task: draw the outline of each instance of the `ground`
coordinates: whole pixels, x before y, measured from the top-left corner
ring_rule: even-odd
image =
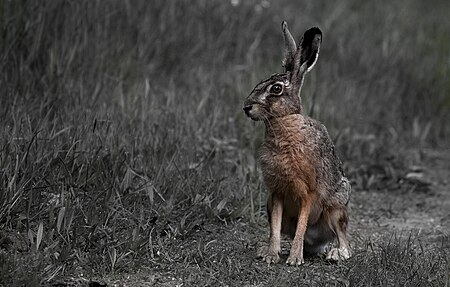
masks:
[[[434,255],[435,249],[444,249],[447,255],[450,247],[449,235],[450,227],[450,192],[449,188],[450,168],[450,154],[448,150],[435,150],[426,149],[411,153],[411,163],[420,160],[420,166],[412,166],[413,171],[405,175],[401,182],[410,186],[410,190],[354,190],[350,204],[351,218],[349,229],[350,240],[354,253],[353,257],[346,262],[334,263],[327,262],[320,258],[308,258],[303,266],[297,267],[288,266],[281,262],[274,265],[269,265],[255,258],[257,246],[268,239],[268,224],[264,221],[253,223],[243,220],[224,222],[219,220],[199,226],[196,232],[182,239],[174,238],[174,245],[164,250],[158,250],[149,265],[131,274],[118,274],[95,279],[67,278],[61,286],[71,282],[86,286],[159,286],[293,286],[297,285],[314,286],[351,286],[390,285],[389,281],[365,284],[369,282],[357,277],[365,275],[351,270],[358,269],[357,265],[381,256],[377,251],[377,245],[381,249],[409,244],[417,246],[422,250],[412,256],[419,260],[430,260],[449,268],[448,261],[440,261],[434,256],[424,256],[428,252]],[[282,260],[288,258],[289,240],[283,240]],[[426,285],[432,281],[421,282],[419,277],[417,281],[405,281],[405,285],[414,286],[414,282]],[[385,280],[394,280],[379,270],[373,270]],[[169,259],[160,259],[158,255],[164,252],[170,253]],[[364,267],[376,268],[386,268],[372,263]],[[420,264],[416,269],[428,267]],[[447,271],[447,284],[450,278]],[[399,251],[411,252],[407,249]]]

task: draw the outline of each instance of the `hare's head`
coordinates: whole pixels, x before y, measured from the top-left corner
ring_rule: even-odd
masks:
[[[293,114],[298,114],[302,112],[300,93],[301,88],[306,73],[312,69],[318,58],[322,37],[322,33],[320,29],[316,27],[311,28],[305,32],[298,49],[294,39],[288,29],[286,22],[282,22],[282,28],[285,45],[285,53],[283,61],[284,73],[274,75],[258,84],[247,98],[244,104],[244,110],[247,116],[254,120],[268,120]]]

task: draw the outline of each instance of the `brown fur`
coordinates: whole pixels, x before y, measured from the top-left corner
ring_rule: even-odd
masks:
[[[258,251],[258,256],[269,263],[278,261],[280,249],[280,233],[286,233],[293,238],[290,254],[286,263],[293,265],[303,264],[303,253],[315,254],[322,253],[337,236],[339,247],[331,250],[327,257],[335,260],[348,258],[350,254],[346,234],[346,230],[348,219],[347,206],[351,189],[348,181],[344,176],[339,159],[335,152],[333,144],[324,126],[317,121],[303,114],[299,94],[305,73],[313,67],[317,59],[321,40],[321,31],[317,28],[309,29],[305,34],[300,47],[297,49],[292,37],[287,29],[287,24],[283,23],[283,28],[286,44],[286,56],[283,62],[286,69],[285,73],[275,75],[257,85],[246,101],[244,109],[247,115],[255,120],[263,120],[266,127],[265,141],[260,152],[260,161],[265,182],[269,191],[268,208],[270,227],[270,243]],[[273,94],[273,85],[280,85],[284,88],[281,94]]]

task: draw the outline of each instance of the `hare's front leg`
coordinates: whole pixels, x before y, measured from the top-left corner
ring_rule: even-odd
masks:
[[[308,219],[309,217],[312,205],[312,200],[304,199],[301,204],[301,208],[299,210],[299,215],[297,223],[296,230],[289,256],[286,263],[290,265],[300,265],[304,263],[303,253],[304,237],[306,231]]]
[[[269,245],[261,247],[258,251],[257,256],[263,260],[268,263],[277,263],[279,260],[279,253],[281,250],[280,242],[281,240],[281,230],[283,207],[283,199],[279,195],[273,194],[270,201],[267,203],[272,205],[271,211],[272,210],[270,218],[270,234]]]

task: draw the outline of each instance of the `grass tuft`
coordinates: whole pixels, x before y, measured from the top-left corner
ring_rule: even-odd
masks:
[[[450,283],[449,270],[450,266],[448,261],[449,251],[443,244],[432,246],[426,246],[426,243],[422,242],[418,236],[411,233],[408,237],[394,234],[379,243],[374,244],[369,242],[366,250],[359,252],[352,258],[352,262],[347,275],[351,286],[446,286]],[[444,240],[448,241],[448,237]]]

